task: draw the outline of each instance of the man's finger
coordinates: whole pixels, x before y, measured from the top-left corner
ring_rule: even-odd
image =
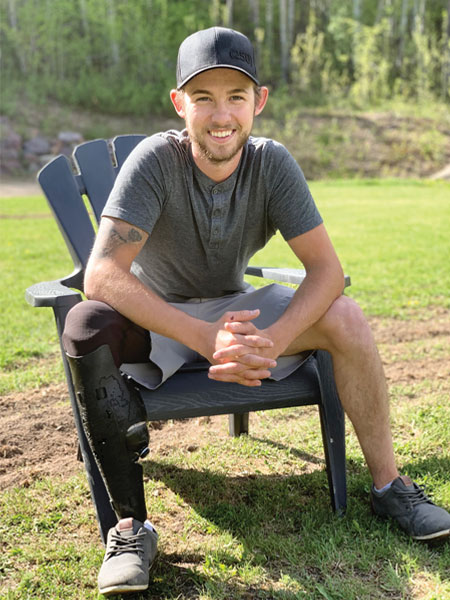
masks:
[[[263,345],[255,346],[244,344],[233,344],[233,345],[222,348],[214,352],[213,357],[214,360],[220,360],[238,358],[240,359],[243,356],[249,354],[257,356],[266,359],[270,359],[270,357],[264,357],[258,353],[258,348],[269,348],[273,345]]]
[[[237,383],[249,387],[256,387],[261,386],[261,380],[252,380],[243,378],[236,376],[231,375],[219,377],[209,375],[209,378],[219,381]]]
[[[256,309],[252,310],[229,311],[224,314],[224,322],[243,321],[250,321],[258,317],[260,313],[260,309]]]
[[[249,348],[272,348],[274,345],[270,338],[263,337],[259,335],[252,335],[232,334],[226,341],[226,342],[220,350],[237,346],[241,346]]]
[[[243,334],[247,335],[256,333],[258,331],[254,324],[250,321],[243,322],[239,321],[228,321],[224,323],[224,329],[231,333],[238,334]]]
[[[250,369],[239,374],[235,373],[214,373],[210,371],[208,375],[209,378],[219,381],[228,382],[234,382],[243,385],[252,387],[261,385],[261,380],[266,378],[270,376],[270,371],[266,370],[260,370]]]
[[[250,368],[254,370],[257,369],[262,369],[266,370],[271,368],[275,368],[277,364],[275,360],[255,355],[247,354],[240,357],[233,357],[229,360],[216,365],[212,365],[210,368],[210,372],[215,373],[236,373],[244,371]]]

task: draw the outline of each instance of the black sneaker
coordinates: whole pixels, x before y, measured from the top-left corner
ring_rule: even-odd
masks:
[[[378,492],[372,487],[370,496],[372,508],[375,514],[381,517],[390,517],[396,520],[402,529],[408,533],[415,540],[427,541],[436,540],[450,536],[450,514],[445,510],[435,505],[425,494],[423,489],[406,476],[400,476],[395,479],[387,490],[383,492]]]
[[[116,526],[110,529],[108,533],[106,552],[98,578],[99,592],[105,595],[142,591],[148,588],[149,580],[149,570],[156,556],[158,536],[154,528],[148,521],[144,524],[134,518],[124,518],[119,521]]]

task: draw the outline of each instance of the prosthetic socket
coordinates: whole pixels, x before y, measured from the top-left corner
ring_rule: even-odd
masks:
[[[77,402],[80,412],[84,430],[109,494],[112,506],[118,518],[133,517],[143,522],[147,518],[144,495],[142,467],[137,461],[148,454],[149,437],[146,422],[146,412],[143,403],[136,390],[124,380],[114,363],[109,346],[103,345],[93,352],[81,357],[67,356],[72,375]]]

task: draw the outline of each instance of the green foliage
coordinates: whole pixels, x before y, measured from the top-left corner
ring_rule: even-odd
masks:
[[[130,2],[123,0],[2,0],[0,4],[0,30],[2,37],[3,100],[10,109],[17,95],[24,95],[34,102],[50,98],[72,106],[85,107],[110,113],[144,114],[168,111],[167,91],[174,86],[177,48],[184,37],[196,30],[214,25],[231,25],[252,37],[255,44],[261,80],[275,89],[289,84],[291,97],[299,94],[304,104],[332,105],[334,101],[348,98],[359,106],[367,106],[395,96],[411,99],[450,99],[450,59],[449,18],[446,0],[425,3],[400,1],[382,2],[375,0],[316,3],[288,2],[290,9],[284,17],[279,8],[283,3],[272,0],[256,0],[230,3],[225,0],[134,0]]]

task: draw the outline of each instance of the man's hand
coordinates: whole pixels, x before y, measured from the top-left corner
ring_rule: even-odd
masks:
[[[269,369],[277,366],[273,354],[274,345],[271,339],[256,327],[251,321],[260,315],[260,310],[230,311],[224,314],[216,323],[212,324],[215,331],[214,348],[210,361],[212,365],[209,370],[209,377],[216,380],[230,382],[235,382],[252,387],[261,385],[261,380],[270,376]]]

